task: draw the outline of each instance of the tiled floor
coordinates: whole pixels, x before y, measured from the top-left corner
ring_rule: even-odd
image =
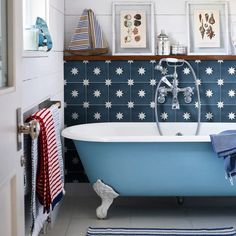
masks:
[[[236,202],[236,199],[227,199],[223,201],[220,199],[202,199],[204,198],[185,199],[185,203],[182,207],[178,205],[175,198],[124,198],[116,199],[109,210],[107,220],[99,220],[96,218],[95,211],[100,202],[98,198],[90,197],[91,198],[65,197],[56,225],[53,230],[45,236],[84,236],[86,231],[87,227],[91,226],[106,227],[142,227],[181,228],[223,227],[230,226],[236,227],[236,207],[228,206],[227,208],[224,203]]]

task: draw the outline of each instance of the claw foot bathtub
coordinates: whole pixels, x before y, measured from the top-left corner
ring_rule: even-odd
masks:
[[[159,136],[155,123],[93,123],[69,127],[62,131],[62,136],[73,140],[82,162],[89,180],[93,184],[95,192],[102,198],[102,204],[97,210],[97,214],[98,218],[106,218],[108,210],[114,198],[118,196],[236,196],[236,188],[231,186],[225,176],[223,159],[217,157],[213,151],[211,146],[209,134],[217,133],[229,129],[236,129],[236,123],[202,123],[200,135],[193,136],[196,127],[196,123],[167,123],[161,124],[165,136]],[[175,136],[179,132],[184,136]]]

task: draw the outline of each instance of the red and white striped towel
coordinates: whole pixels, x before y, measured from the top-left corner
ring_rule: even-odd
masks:
[[[39,201],[44,207],[44,212],[50,213],[51,206],[53,211],[53,207],[60,201],[63,195],[63,187],[60,168],[58,154],[56,135],[55,126],[53,119],[52,113],[49,109],[45,108],[35,113],[30,118],[38,120],[40,124],[39,147],[39,158],[37,178],[36,189],[37,194]]]

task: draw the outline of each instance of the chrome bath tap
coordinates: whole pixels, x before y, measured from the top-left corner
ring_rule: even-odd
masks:
[[[177,67],[181,66],[176,64],[172,66],[174,67],[174,73],[170,75],[166,75],[161,78],[161,81],[165,83],[168,87],[163,86],[158,88],[158,102],[162,104],[164,103],[168,94],[168,93],[172,93],[173,96],[172,101],[172,108],[173,110],[180,109],[179,101],[178,99],[178,95],[181,91],[184,95],[184,100],[186,104],[191,103],[192,99],[192,95],[194,94],[194,88],[190,87],[180,88],[178,86],[178,80]],[[163,62],[161,60],[158,66],[156,66],[156,69],[162,72],[163,71],[163,67],[159,65]],[[173,78],[172,83],[167,79],[169,78]]]
[[[199,87],[197,82],[197,78],[195,73],[190,63],[187,61],[181,59],[171,58],[162,58],[159,62],[159,64],[154,68],[162,72],[164,72],[164,68],[162,66],[162,62],[166,62],[169,67],[173,67],[174,69],[174,73],[172,74],[164,75],[160,80],[156,88],[155,97],[155,119],[157,127],[158,130],[160,135],[163,135],[160,125],[159,121],[158,108],[158,103],[159,103],[163,104],[165,101],[168,94],[168,93],[172,93],[172,109],[175,110],[180,109],[180,103],[179,105],[178,94],[183,92],[185,104],[186,103],[191,103],[193,94],[194,94],[194,88],[191,87],[179,88],[178,80],[177,67],[181,67],[185,64],[188,66],[193,76],[195,84],[195,89],[197,97],[197,108],[198,112],[197,117],[197,126],[196,130],[195,135],[199,134],[200,127],[201,113],[201,107]],[[161,86],[162,84],[163,83],[167,86]],[[170,83],[169,79],[173,79]]]

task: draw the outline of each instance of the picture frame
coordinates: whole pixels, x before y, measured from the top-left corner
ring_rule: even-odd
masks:
[[[113,2],[112,7],[112,55],[155,55],[155,46],[154,23],[154,2]]]
[[[205,1],[199,2],[187,1],[186,3],[187,15],[188,43],[188,55],[228,55],[230,51],[229,42],[228,16],[228,3],[225,1],[216,2],[214,1],[203,2]]]

